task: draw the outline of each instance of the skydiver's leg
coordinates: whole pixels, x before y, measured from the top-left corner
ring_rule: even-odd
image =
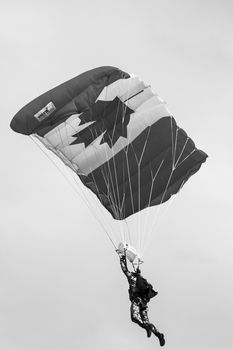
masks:
[[[141,319],[144,324],[147,331],[147,334],[149,338],[151,334],[151,332],[159,339],[160,345],[160,346],[164,346],[165,345],[165,341],[163,333],[160,333],[152,323],[150,323],[148,316],[148,309],[147,305],[142,302],[140,309],[140,313]]]
[[[144,325],[141,319],[140,312],[139,308],[138,301],[133,301],[131,304],[130,312],[131,316],[131,318],[132,322],[137,323],[140,327],[144,328]]]
[[[159,332],[153,324],[150,324],[151,331],[153,332],[155,336],[159,339],[160,345],[160,346],[164,346],[165,344],[164,334]]]
[[[149,322],[148,313],[148,307],[145,305],[141,305],[140,310],[140,315],[143,323],[151,323]]]
[[[132,322],[136,323],[141,327],[145,329],[147,333],[147,336],[150,337],[151,333],[151,328],[150,330],[149,322],[147,323],[142,320],[141,313],[141,306],[139,298],[138,300],[133,301],[131,305],[131,318]]]
[[[148,311],[147,313],[148,308],[146,304],[143,302],[141,302],[139,306],[139,310],[141,319],[147,332],[147,336],[150,337],[151,335],[151,328],[148,316]]]

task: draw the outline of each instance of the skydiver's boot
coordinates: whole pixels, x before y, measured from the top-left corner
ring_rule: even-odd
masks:
[[[165,343],[164,334],[159,332],[153,324],[150,324],[151,331],[153,332],[155,336],[159,339],[160,345],[161,347],[165,345]]]
[[[147,337],[150,337],[151,335],[151,331],[152,333],[151,327],[149,323],[144,323],[144,327],[147,333]]]

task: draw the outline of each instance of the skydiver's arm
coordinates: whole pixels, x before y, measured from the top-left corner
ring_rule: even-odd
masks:
[[[128,270],[126,257],[125,255],[121,255],[120,258],[120,265],[123,272],[126,276],[128,280],[130,279],[131,275],[130,271]]]

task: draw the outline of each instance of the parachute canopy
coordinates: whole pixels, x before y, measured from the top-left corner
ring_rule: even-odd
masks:
[[[113,67],[100,67],[82,74],[56,87],[40,96],[21,109],[14,117],[11,122],[11,128],[16,132],[37,137],[47,148],[53,152],[78,175],[84,185],[94,192],[102,204],[112,215],[116,220],[121,220],[145,208],[163,203],[179,191],[182,186],[193,174],[197,172],[208,156],[202,151],[197,149],[194,143],[184,130],[179,127],[164,102],[150,87],[137,77]]]

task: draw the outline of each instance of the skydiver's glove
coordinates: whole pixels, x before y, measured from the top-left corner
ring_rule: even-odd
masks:
[[[120,258],[125,258],[126,254],[125,252],[123,253],[118,250],[120,249],[117,249],[115,250],[117,254],[118,254]]]
[[[115,250],[118,255],[121,256],[122,254],[123,253],[118,250],[120,249],[117,249]]]

